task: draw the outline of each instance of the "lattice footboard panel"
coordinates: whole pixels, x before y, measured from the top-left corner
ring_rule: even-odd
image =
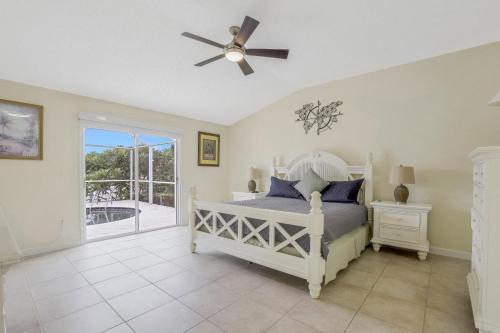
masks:
[[[294,216],[293,222],[284,222],[285,218],[270,218],[252,217],[245,215],[230,213],[225,213],[202,209],[194,209],[195,219],[194,227],[195,231],[208,233],[216,237],[222,237],[237,242],[260,247],[268,250],[272,252],[278,252],[287,254],[306,259],[309,251],[309,238],[307,224],[307,215],[301,216],[302,221],[297,221],[297,216]]]

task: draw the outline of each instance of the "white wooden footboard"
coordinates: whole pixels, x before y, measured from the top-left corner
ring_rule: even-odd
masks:
[[[193,253],[196,249],[196,244],[204,244],[222,252],[296,276],[306,279],[309,284],[310,296],[318,299],[325,270],[325,261],[321,255],[321,241],[324,230],[324,218],[321,208],[322,204],[320,192],[313,192],[311,202],[311,210],[309,214],[301,214],[212,202],[196,201],[196,189],[192,187],[189,202],[191,237],[190,245]],[[296,241],[307,234],[309,235],[310,243],[310,249],[308,254]],[[284,225],[295,226],[294,233],[287,231]],[[283,252],[283,250],[293,248],[295,255]],[[260,233],[264,231],[269,233],[266,240]],[[284,241],[276,242],[277,236]]]

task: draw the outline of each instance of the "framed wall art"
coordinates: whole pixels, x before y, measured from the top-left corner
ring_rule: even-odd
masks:
[[[202,132],[198,132],[198,166],[219,166],[220,160],[220,135],[211,133]]]
[[[43,106],[0,99],[0,159],[18,159],[39,160],[43,160]]]

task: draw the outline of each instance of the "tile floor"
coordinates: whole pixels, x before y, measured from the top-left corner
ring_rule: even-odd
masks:
[[[431,255],[426,262],[417,261],[416,254],[384,249],[380,254],[368,249],[331,283],[323,289],[320,300],[309,299],[305,281],[253,264],[203,248],[195,255],[188,253],[186,229],[179,227],[170,229],[88,244],[83,246],[27,260],[7,268],[5,288],[6,298],[6,318],[8,333],[29,332],[62,333],[191,332],[297,332],[400,333],[425,332],[468,333],[475,332],[465,281],[469,262]]]

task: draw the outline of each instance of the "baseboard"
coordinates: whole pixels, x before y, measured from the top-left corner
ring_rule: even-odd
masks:
[[[17,255],[11,255],[13,256],[8,256],[0,257],[0,266],[5,266],[17,263],[20,261],[21,257]]]
[[[462,251],[447,249],[446,248],[434,247],[430,246],[430,253],[433,254],[439,255],[456,258],[467,260],[471,260],[471,252]]]
[[[21,249],[22,254],[5,257],[0,257],[0,264],[6,265],[18,262],[23,259],[26,258],[37,256],[67,249],[81,245],[79,244],[66,244],[64,245],[53,245],[41,247],[26,249]]]

